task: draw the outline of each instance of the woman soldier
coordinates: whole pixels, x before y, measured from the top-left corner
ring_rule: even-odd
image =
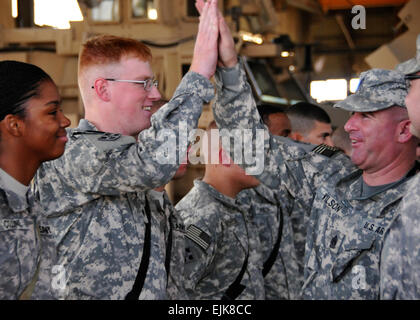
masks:
[[[33,290],[33,297],[44,299],[53,298],[51,271],[54,264],[54,249],[52,231],[48,226],[41,210],[29,191],[31,181],[41,163],[59,157],[63,154],[67,140],[65,128],[70,125],[69,119],[65,117],[60,107],[60,97],[56,86],[50,76],[37,66],[15,61],[0,61],[0,68],[0,299],[19,299],[30,298]]]

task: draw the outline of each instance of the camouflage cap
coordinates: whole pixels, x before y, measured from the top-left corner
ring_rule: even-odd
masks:
[[[380,110],[395,106],[405,107],[405,98],[408,92],[408,84],[404,77],[404,75],[394,70],[376,69],[371,69],[371,70],[361,73],[359,85],[355,93],[349,96],[344,100],[334,105],[335,107],[354,112],[371,112]]]
[[[406,75],[413,74],[419,72],[420,72],[420,33],[417,37],[416,45],[417,49],[416,57],[415,57],[397,65],[395,69],[400,72]]]

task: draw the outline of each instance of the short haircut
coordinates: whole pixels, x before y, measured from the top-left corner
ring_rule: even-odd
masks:
[[[293,105],[287,109],[286,113],[290,120],[293,132],[298,132],[304,135],[309,134],[315,125],[315,121],[331,124],[331,120],[327,112],[320,107],[316,105],[310,103],[304,102],[300,102]]]
[[[285,113],[286,108],[282,106],[266,104],[262,104],[257,107],[257,108],[261,118],[265,125],[269,126],[269,116],[270,114],[279,113]]]
[[[79,56],[79,74],[86,68],[98,65],[98,66],[106,64],[118,63],[122,57],[136,57],[143,61],[151,62],[152,56],[150,48],[138,40],[110,35],[101,35],[89,39],[83,44]]]

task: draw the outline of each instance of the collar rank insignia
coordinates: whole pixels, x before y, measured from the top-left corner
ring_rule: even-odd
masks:
[[[342,151],[338,148],[329,146],[330,145],[322,144],[321,144],[312,149],[313,153],[314,152],[322,155],[327,157],[331,157],[336,153],[340,151]]]

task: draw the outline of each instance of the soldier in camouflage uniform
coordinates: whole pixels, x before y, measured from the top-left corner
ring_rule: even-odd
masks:
[[[415,170],[415,152],[417,141],[408,130],[409,122],[404,102],[407,91],[406,82],[403,75],[395,71],[376,69],[362,73],[360,85],[356,93],[336,106],[354,112],[345,126],[352,140],[352,165],[344,154],[322,147],[310,152],[284,138],[272,136],[266,131],[264,144],[265,160],[264,171],[257,177],[274,191],[284,206],[293,210],[297,207],[310,211],[310,222],[307,232],[303,294],[305,299],[377,299],[379,295],[379,262],[383,241],[383,234],[390,222]],[[250,129],[257,136],[257,129],[266,130],[257,112],[250,87],[241,64],[234,64],[234,45],[219,48],[219,59],[226,62],[230,56],[229,63],[216,70],[216,101],[213,106],[214,117],[220,129]],[[220,28],[222,43],[225,35]],[[248,169],[255,165],[243,164]],[[320,155],[315,151],[321,152],[328,157]]]
[[[261,244],[260,250],[262,251],[264,284],[265,290],[265,298],[269,300],[282,300],[299,299],[303,276],[299,269],[294,243],[293,232],[290,217],[287,213],[289,210],[282,205],[282,199],[276,199],[276,193],[264,185],[262,184],[254,188],[244,190],[237,197],[243,207],[249,214],[257,229]]]
[[[254,177],[245,175],[244,170],[224,156],[224,150],[216,148],[210,151],[211,139],[209,138],[208,143],[203,145],[204,151],[207,155],[205,175],[202,180],[196,179],[193,187],[185,197],[179,201],[176,207],[184,221],[186,228],[186,251],[185,274],[186,287],[189,297],[193,299],[209,299],[213,300],[224,299],[264,299],[264,286],[261,271],[262,267],[261,263],[260,244],[258,234],[249,212],[237,201],[236,196],[241,190],[259,185],[259,181]],[[209,163],[211,153],[219,154],[219,164]],[[207,136],[210,136],[210,130],[216,127],[210,124]]]
[[[217,1],[213,0],[205,6],[205,13],[200,22],[190,71],[185,75],[170,101],[150,118],[149,110],[153,102],[161,98],[152,75],[150,49],[137,41],[113,36],[100,36],[87,41],[83,46],[79,60],[79,85],[85,108],[85,119],[81,120],[78,127],[68,131],[69,143],[63,156],[42,166],[36,175],[35,190],[49,216],[57,241],[58,263],[64,267],[66,274],[66,284],[61,297],[67,299],[167,299],[167,274],[165,268],[166,243],[160,217],[152,213],[145,191],[167,184],[179,166],[176,161],[163,164],[158,156],[165,153],[158,138],[161,129],[176,131],[183,122],[184,129],[191,130],[196,127],[203,103],[211,100],[215,91],[209,79],[213,74],[217,60]],[[173,149],[177,154],[186,152],[186,146],[176,144]]]
[[[147,191],[147,195],[150,205],[151,212],[156,213],[156,215],[160,221],[160,227],[164,232],[165,245],[166,249],[165,256],[165,266],[167,273],[168,282],[167,287],[167,294],[169,299],[180,299],[184,300],[189,299],[185,289],[184,276],[185,245],[185,227],[181,217],[172,204],[165,190],[155,190],[157,189]]]
[[[283,299],[299,299],[300,288],[302,284],[303,276],[303,272],[300,272],[293,240],[294,236],[291,219],[288,214],[283,214],[288,211],[283,208],[281,200],[275,197],[275,193],[263,184],[261,184],[254,188],[241,191],[237,197],[242,206],[246,207],[246,211],[250,212],[252,219],[258,230],[264,264],[263,265],[263,273],[266,299],[272,300]],[[283,110],[267,105],[258,105],[258,111],[262,120],[272,135],[275,135],[287,137],[291,130],[290,122]]]
[[[48,299],[54,298],[52,271],[56,259],[54,242],[43,212],[29,190],[29,185],[36,171],[42,162],[54,159],[62,155],[67,141],[65,127],[70,126],[70,121],[64,116],[60,107],[60,97],[56,86],[50,76],[34,65],[15,61],[1,61],[0,67],[0,167],[0,299],[30,299],[33,292],[37,298]]]
[[[419,210],[420,198],[420,176],[417,174],[412,180],[407,193],[403,198],[398,209],[398,213],[385,236],[383,253],[381,260],[381,299],[420,299],[420,215]],[[410,82],[410,87],[409,92],[405,100],[411,122],[410,132],[420,138],[420,34],[417,38],[417,56],[397,66],[397,70],[405,74]]]

